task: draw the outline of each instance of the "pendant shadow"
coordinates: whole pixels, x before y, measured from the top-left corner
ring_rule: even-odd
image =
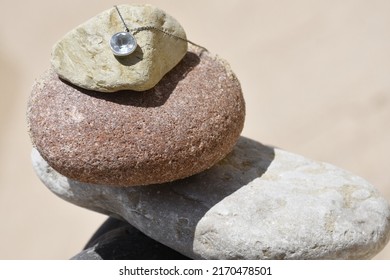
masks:
[[[141,48],[137,45],[137,46],[134,52],[127,56],[115,56],[116,60],[121,64],[125,66],[131,66],[136,64],[142,61],[144,56],[144,54]]]

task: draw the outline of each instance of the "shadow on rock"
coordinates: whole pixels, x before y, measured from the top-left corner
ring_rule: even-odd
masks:
[[[197,224],[211,208],[230,195],[257,178],[262,176],[274,159],[274,149],[247,138],[241,137],[232,152],[223,160],[208,170],[182,180],[164,184],[126,188],[82,183],[67,179],[72,195],[67,197],[59,196],[73,203],[89,209],[122,218],[150,237],[161,242],[165,245],[180,252],[186,252],[191,251]],[[194,253],[188,252],[187,257],[197,258]]]
[[[127,106],[143,107],[145,108],[162,106],[167,101],[179,82],[185,78],[189,72],[197,66],[200,62],[200,57],[196,54],[192,52],[187,52],[183,59],[172,70],[166,74],[156,86],[149,90],[143,91],[136,91],[126,90],[109,93],[105,93],[84,89],[76,86],[62,79],[63,82],[81,92],[91,97]]]
[[[72,258],[74,260],[188,260],[189,258],[154,240],[148,237],[138,230],[126,222],[112,218],[108,218],[91,238],[85,247],[84,250]]]

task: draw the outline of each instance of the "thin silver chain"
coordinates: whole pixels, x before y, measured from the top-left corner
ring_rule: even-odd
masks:
[[[113,6],[116,8],[116,9],[123,24],[124,24],[125,30],[126,32],[130,32],[130,31],[126,23],[123,18],[121,13],[116,5]]]
[[[125,31],[128,32],[137,33],[141,31],[147,31],[151,30],[158,31],[162,33],[177,39],[182,40],[193,45],[203,49],[207,51],[207,49],[206,48],[191,41],[185,38],[175,35],[164,30],[160,28],[153,26],[144,26],[136,28],[130,29],[128,27],[126,23],[123,18],[121,13],[117,6],[115,4],[114,8],[115,7],[123,24],[125,28]]]

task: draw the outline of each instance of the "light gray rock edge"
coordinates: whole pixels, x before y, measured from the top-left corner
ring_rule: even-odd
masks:
[[[167,184],[125,188],[81,183],[67,178],[59,174],[44,161],[35,149],[32,153],[33,166],[40,179],[50,190],[60,197],[74,204],[105,214],[124,219],[152,238],[192,258],[199,259],[367,259],[376,255],[386,244],[390,237],[390,209],[387,202],[374,187],[364,180],[332,165],[313,161],[292,153],[266,146],[252,140],[241,137],[233,152],[217,165],[206,171],[186,179]]]

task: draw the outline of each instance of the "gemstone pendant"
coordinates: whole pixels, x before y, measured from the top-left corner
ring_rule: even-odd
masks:
[[[111,37],[110,44],[111,49],[115,56],[126,56],[132,53],[136,49],[137,45],[137,43],[135,37],[129,32],[118,32]]]

